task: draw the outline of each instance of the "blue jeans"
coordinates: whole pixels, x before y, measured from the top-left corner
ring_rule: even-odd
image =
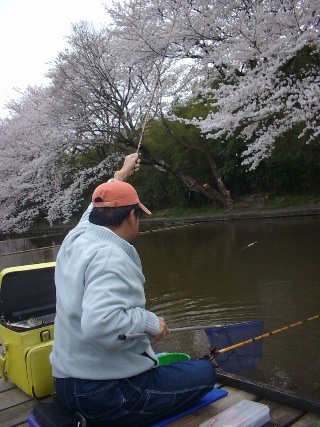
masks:
[[[146,426],[155,421],[166,418],[171,415],[178,413],[188,408],[212,389],[216,380],[216,372],[210,361],[204,360],[191,360],[173,363],[155,368],[133,377],[116,380],[90,380],[70,378],[55,378],[56,392],[62,404],[72,412],[80,412],[86,419],[89,426],[116,427],[134,426],[135,427]]]

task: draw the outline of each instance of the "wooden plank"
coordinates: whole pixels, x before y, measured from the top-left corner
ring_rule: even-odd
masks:
[[[263,399],[258,402],[265,404],[269,407],[270,411],[270,421],[265,425],[268,427],[286,427],[290,426],[304,415],[303,411],[298,409],[286,406],[277,402],[271,401]]]
[[[235,375],[222,372],[217,372],[218,381],[226,385],[249,392],[266,399],[278,402],[291,407],[299,409],[305,412],[315,413],[320,415],[320,403],[297,395],[289,391],[277,387],[273,387],[265,384],[248,379],[242,378]]]
[[[16,387],[16,388],[11,389],[1,393],[0,410],[4,410],[3,409],[12,407],[31,400],[32,401],[34,402],[34,399],[30,396],[23,392],[23,391]]]
[[[27,419],[28,414],[35,405],[39,403],[39,401],[27,395],[21,391],[21,393],[25,394],[29,399],[22,402],[13,406],[8,407],[0,411],[0,427],[24,426],[28,426]],[[41,399],[41,402],[52,402],[52,397],[47,397],[49,398]],[[1,406],[2,404],[2,399],[3,393],[1,396]]]
[[[0,382],[0,393],[5,391],[16,387],[14,383],[13,383],[9,380],[3,380],[1,377]]]
[[[291,426],[293,427],[320,427],[320,416],[315,414],[306,414],[298,421]]]
[[[0,425],[3,427],[9,427],[18,425],[26,422],[28,414],[36,403],[34,399],[27,401],[16,406],[14,406],[0,412]]]
[[[246,392],[228,387],[223,387],[224,390],[228,391],[228,395],[198,410],[180,419],[168,424],[168,427],[194,427],[211,418],[226,409],[244,399],[251,400],[255,400],[256,396]]]

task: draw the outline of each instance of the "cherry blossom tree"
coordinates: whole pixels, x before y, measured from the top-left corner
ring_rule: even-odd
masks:
[[[16,232],[20,233],[26,231],[39,216],[46,216],[49,222],[61,219],[68,221],[73,213],[77,211],[85,189],[97,180],[110,173],[115,162],[119,161],[119,156],[115,154],[101,159],[92,167],[87,169],[75,168],[70,167],[72,160],[82,148],[80,142],[76,136],[76,129],[70,126],[70,113],[65,111],[65,106],[60,98],[52,96],[52,88],[30,88],[25,93],[22,100],[14,101],[9,105],[12,116],[3,120],[0,125],[0,146],[1,150],[0,165],[0,215],[1,233]]]
[[[185,88],[187,94],[192,88],[195,93],[200,93],[211,106],[211,110],[206,117],[196,118],[187,122],[197,126],[211,141],[227,140],[234,136],[242,138],[247,145],[243,163],[255,169],[262,159],[270,154],[278,138],[292,128],[299,125],[301,138],[307,143],[319,140],[320,123],[319,118],[320,83],[319,70],[319,0],[231,0],[227,2],[216,0],[163,0],[155,2],[141,0],[137,2],[127,2],[116,7],[110,12],[118,28],[119,37],[126,40],[130,49],[132,45],[139,46],[139,52],[160,57],[166,46],[166,57],[177,59],[173,66],[186,62],[189,71],[180,82],[180,88]]]
[[[12,117],[2,121],[0,128],[1,155],[0,160],[0,220],[2,232],[15,229],[26,230],[38,215],[41,205],[45,203],[50,195],[44,181],[50,181],[54,187],[56,179],[53,173],[55,161],[54,153],[47,147],[56,140],[56,133],[52,132],[52,127],[48,129],[43,121],[42,106],[43,97],[40,89],[28,88],[28,94],[25,94],[23,102],[11,102],[10,107],[15,113]]]
[[[70,48],[59,54],[48,75],[51,80],[51,85],[45,89],[37,88],[29,88],[20,100],[11,102],[8,106],[12,116],[2,122],[0,128],[0,143],[3,148],[1,175],[1,216],[2,232],[24,232],[41,213],[51,222],[62,219],[67,222],[73,213],[77,210],[84,192],[93,183],[110,176],[116,165],[127,151],[137,146],[136,136],[139,130],[145,109],[141,104],[144,95],[149,96],[149,73],[154,82],[154,70],[149,70],[146,64],[137,66],[133,63],[120,58],[115,51],[116,42],[108,30],[97,32],[86,23],[82,22],[75,26],[69,41]],[[95,151],[94,163],[85,165],[78,160],[90,155]]]
[[[153,118],[162,118],[165,129],[172,135],[170,122],[179,121],[198,128],[205,139],[213,144],[226,144],[236,138],[244,145],[241,162],[251,169],[257,168],[260,162],[271,153],[279,138],[295,128],[304,143],[317,143],[319,139],[319,0],[158,0],[116,1],[112,7],[105,7],[113,22],[98,32],[83,21],[75,25],[69,39],[69,47],[58,55],[48,74],[51,82],[47,88],[29,88],[20,100],[8,104],[12,115],[0,122],[0,178],[1,232],[25,231],[39,215],[46,216],[50,223],[62,219],[67,221],[78,208],[84,193],[90,184],[111,174],[120,157],[137,148],[145,124]],[[214,156],[204,149],[205,145],[193,146],[177,135],[176,140],[184,149],[202,151],[210,165],[217,188],[205,187],[192,177],[173,167],[168,160],[156,158],[144,140],[141,146],[144,161],[170,174],[213,200],[219,200],[226,208],[232,205],[231,196],[224,184]],[[191,101],[203,103],[206,107],[204,115],[186,118],[173,114],[174,107]]]

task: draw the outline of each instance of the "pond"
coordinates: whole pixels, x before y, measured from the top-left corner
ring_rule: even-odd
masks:
[[[227,324],[259,319],[265,322],[264,332],[270,332],[320,313],[320,288],[319,284],[320,270],[320,216],[298,218],[242,220],[202,223],[162,230],[152,233],[141,232],[136,239],[135,245],[140,255],[146,280],[147,308],[164,317],[170,328],[200,325]],[[255,368],[241,375],[293,391],[320,401],[320,360],[317,356],[320,342],[320,320],[317,319],[263,339],[263,357]],[[57,235],[34,238],[5,240],[0,243],[0,268],[25,264],[53,261],[64,237],[63,233]],[[172,333],[164,339],[153,343],[155,351],[184,351],[197,358],[208,352],[209,344],[205,333],[199,330]]]

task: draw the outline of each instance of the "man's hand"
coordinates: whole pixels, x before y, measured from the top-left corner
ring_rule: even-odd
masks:
[[[134,173],[138,172],[140,167],[140,161],[138,153],[134,153],[125,157],[123,166],[120,170],[115,172],[114,177],[116,179],[119,181],[123,181]]]
[[[162,338],[166,335],[170,333],[169,329],[166,324],[163,317],[158,317],[159,322],[160,326],[160,332],[153,338],[158,339]]]

